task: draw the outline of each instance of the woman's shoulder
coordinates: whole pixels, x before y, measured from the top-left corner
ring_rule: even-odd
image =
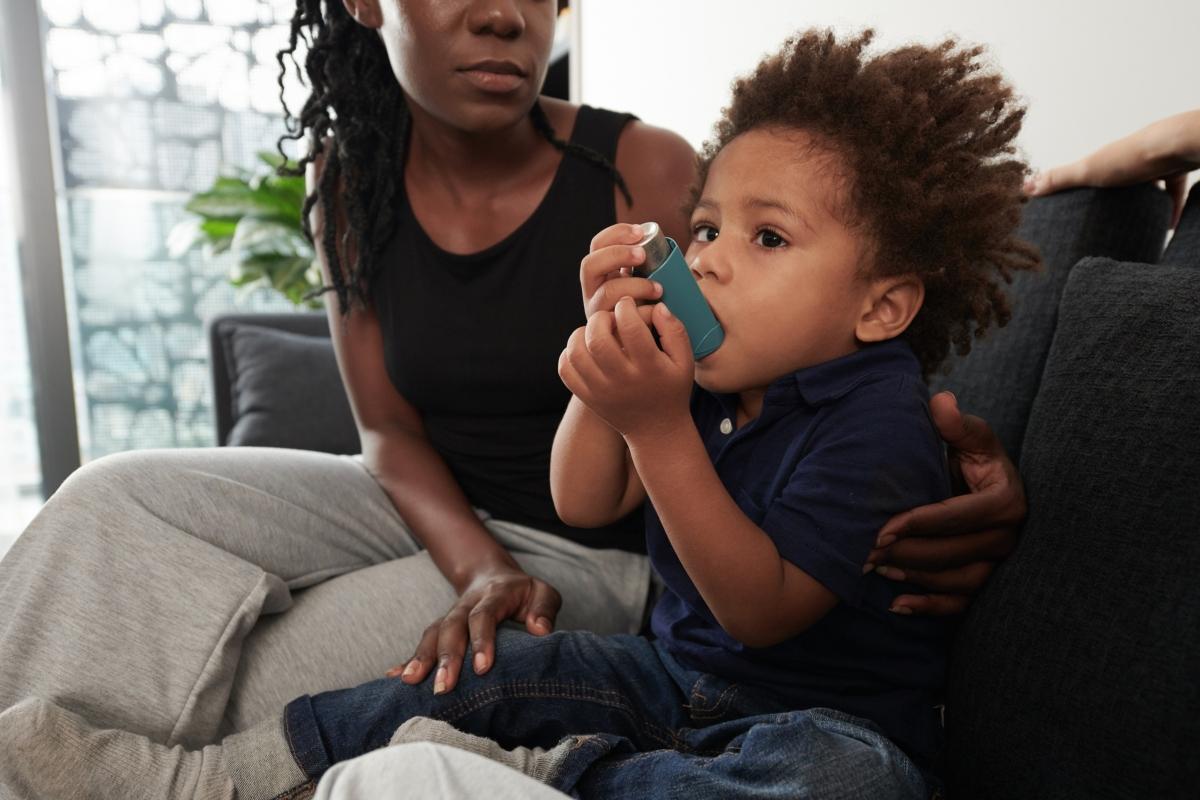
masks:
[[[592,107],[587,116],[592,120],[603,119],[606,124],[615,124],[619,130],[614,164],[629,188],[634,203],[629,206],[617,192],[617,222],[658,221],[666,233],[677,241],[686,242],[690,235],[684,211],[690,190],[696,178],[696,154],[685,138],[668,129],[648,124],[621,112]],[[555,129],[572,130],[579,120],[581,106],[552,98],[542,98],[543,106]]]

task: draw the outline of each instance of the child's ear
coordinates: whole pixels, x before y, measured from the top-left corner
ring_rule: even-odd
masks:
[[[383,25],[382,12],[378,0],[341,0],[347,12],[360,24],[367,28],[378,29]]]
[[[856,338],[861,342],[879,342],[894,338],[906,330],[921,307],[925,292],[923,283],[912,274],[878,279],[874,280],[864,300],[863,313],[855,329]]]

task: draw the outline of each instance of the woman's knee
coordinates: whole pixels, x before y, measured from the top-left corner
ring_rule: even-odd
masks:
[[[120,499],[145,493],[154,493],[179,470],[171,456],[172,451],[129,451],[104,456],[87,463],[73,472],[54,494],[49,503],[68,503],[97,511],[111,506]]]

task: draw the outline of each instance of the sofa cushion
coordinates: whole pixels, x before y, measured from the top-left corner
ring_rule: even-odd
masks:
[[[999,568],[964,620],[953,655],[947,695],[948,771],[951,798],[1066,798],[1195,797],[1200,785],[1200,477],[1200,270],[1087,259],[1072,269],[1059,310],[1058,325],[1026,431],[1022,469],[1029,500],[1029,514],[1016,552]]]
[[[338,371],[331,340],[322,336],[308,336],[251,325],[236,325],[222,332],[228,368],[232,374],[230,385],[234,423],[227,440],[228,445],[285,447],[343,454],[359,453],[361,449],[349,404]]]
[[[1125,261],[1155,263],[1161,253],[1169,221],[1169,200],[1165,192],[1148,184],[1120,189],[1080,189],[1031,200],[1024,209],[1019,236],[1039,248],[1045,265],[1041,272],[1017,274],[1008,290],[1015,311],[1007,327],[990,331],[966,356],[949,360],[950,373],[930,381],[933,390],[949,389],[955,393],[963,410],[981,416],[990,423],[1013,460],[1019,462],[1021,444],[1029,412],[1054,330],[1059,300],[1072,266],[1084,256],[1103,256]]]

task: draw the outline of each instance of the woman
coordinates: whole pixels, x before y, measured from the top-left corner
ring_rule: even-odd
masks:
[[[78,471],[48,503],[0,566],[0,710],[32,694],[56,700],[100,725],[136,731],[168,743],[201,744],[246,726],[295,695],[363,682],[413,653],[403,678],[419,682],[433,669],[440,691],[454,688],[468,641],[480,655],[470,669],[490,667],[495,624],[511,618],[538,635],[558,626],[632,632],[640,629],[652,584],[641,546],[640,515],[602,530],[571,529],[554,518],[547,484],[551,437],[569,397],[554,368],[568,333],[583,322],[575,268],[593,234],[617,221],[657,220],[674,238],[685,238],[681,203],[693,175],[693,152],[679,137],[615,114],[537,98],[550,48],[556,6],[543,0],[346,0],[341,4],[299,0],[291,35],[312,40],[306,68],[312,92],[292,132],[311,141],[309,220],[330,291],[327,298],[335,349],[363,442],[362,460],[306,452],[245,449],[130,453],[102,459]],[[960,414],[948,395],[935,403],[939,424],[976,492],[900,516],[886,525],[872,563],[894,563],[935,594],[900,597],[899,612],[958,612],[1012,545],[1025,500],[1014,469],[982,422]],[[602,293],[584,301],[602,305],[617,300]]]

